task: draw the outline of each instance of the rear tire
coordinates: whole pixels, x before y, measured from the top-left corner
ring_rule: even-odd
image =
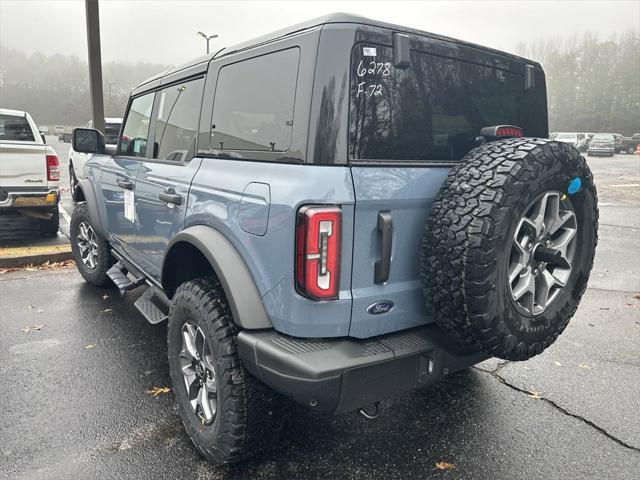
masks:
[[[70,239],[73,257],[79,272],[88,283],[95,286],[104,286],[112,283],[106,273],[114,263],[114,258],[111,256],[109,244],[106,240],[100,237],[93,226],[91,217],[86,203],[80,203],[75,206],[71,219],[70,228]]]
[[[39,230],[41,235],[46,236],[56,236],[59,229],[59,211],[57,205],[55,210],[51,211],[52,215],[50,219],[39,219]]]
[[[592,175],[584,159],[575,148],[562,143],[539,139],[510,139],[487,144],[473,150],[448,175],[432,207],[421,249],[421,271],[427,305],[439,325],[452,336],[490,355],[509,360],[524,360],[540,353],[555,341],[574,313],[585,290],[592,266],[597,240],[597,197]],[[564,250],[564,257],[570,261],[569,269],[537,260],[536,249],[545,246]],[[525,220],[533,216],[541,223],[531,233],[519,236]],[[569,193],[569,185],[577,177],[582,181],[578,191]],[[520,301],[517,292],[525,292]],[[567,237],[554,236],[556,231]],[[572,224],[563,226],[569,218]]]
[[[254,455],[275,442],[282,427],[283,413],[282,398],[271,389],[254,378],[244,367],[237,352],[236,339],[237,331],[223,290],[218,280],[213,278],[201,278],[181,284],[174,295],[169,315],[168,338],[168,352],[172,384],[181,419],[188,434],[198,451],[211,463],[217,465],[237,462]],[[186,346],[185,336],[190,337],[192,331],[198,355],[193,356]],[[208,416],[215,408],[213,419]],[[206,402],[209,407],[202,407]]]

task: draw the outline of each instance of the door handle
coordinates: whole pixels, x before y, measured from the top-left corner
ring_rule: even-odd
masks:
[[[118,180],[117,182],[118,186],[124,189],[129,190],[133,190],[133,184],[131,181],[123,180]]]
[[[393,225],[391,213],[388,211],[381,211],[378,213],[377,224],[377,228],[381,236],[380,259],[375,262],[374,277],[374,282],[378,284],[386,282],[389,278],[391,258],[392,247]]]
[[[163,192],[159,194],[159,199],[164,202],[168,204],[181,205],[182,201],[182,196],[179,195],[172,191],[168,191],[170,192]]]

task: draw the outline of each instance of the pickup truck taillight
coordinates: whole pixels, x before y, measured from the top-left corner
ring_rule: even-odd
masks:
[[[296,230],[296,264],[295,269],[297,290],[302,294],[312,299],[323,300],[338,299],[339,285],[341,211],[340,207],[314,206],[305,206],[298,211]]]
[[[48,154],[46,155],[47,177],[47,181],[59,181],[60,177],[59,164],[59,160],[56,154]]]

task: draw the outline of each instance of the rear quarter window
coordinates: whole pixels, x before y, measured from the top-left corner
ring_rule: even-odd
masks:
[[[412,50],[410,56],[411,62],[407,69],[398,69],[393,66],[393,51],[391,47],[357,44],[352,53],[349,141],[349,157],[353,160],[457,161],[477,145],[476,140],[482,127],[497,125],[516,125],[522,127],[527,135],[527,111],[531,103],[526,97],[523,75],[482,65]]]
[[[217,150],[286,151],[290,148],[293,126],[293,118],[300,52],[299,48],[291,48],[223,66],[219,71],[213,107],[210,147]]]

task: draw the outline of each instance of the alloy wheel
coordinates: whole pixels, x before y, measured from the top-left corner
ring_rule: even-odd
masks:
[[[98,261],[98,247],[96,235],[94,229],[86,222],[81,222],[78,227],[78,233],[76,238],[81,260],[86,267],[92,270],[96,268]]]
[[[577,220],[570,201],[562,192],[550,191],[541,195],[529,205],[524,216],[520,220],[515,231],[510,252],[507,281],[512,299],[519,310],[526,315],[535,316],[545,312],[567,284],[570,275],[576,248]]]
[[[182,349],[179,355],[180,365],[186,391],[191,408],[202,424],[209,425],[214,421],[217,411],[217,396],[216,373],[212,351],[202,329],[192,323],[184,323],[182,330]]]

